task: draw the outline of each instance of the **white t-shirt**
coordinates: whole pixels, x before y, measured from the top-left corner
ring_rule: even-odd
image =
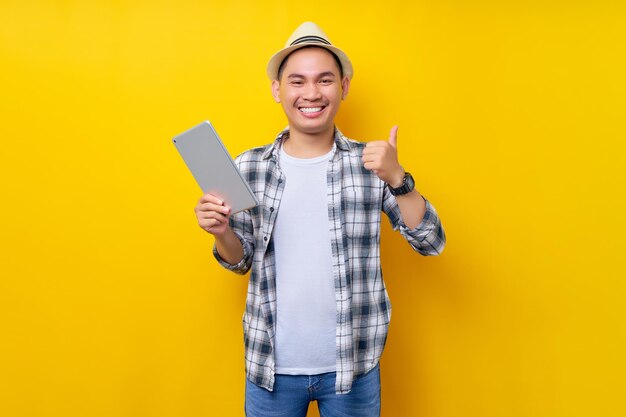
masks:
[[[274,245],[276,257],[276,277],[277,305],[275,346],[276,374],[309,375],[336,371],[336,306],[327,197],[327,167],[334,150],[320,157],[305,159],[291,157],[281,148],[280,167],[286,177],[284,189],[273,232]]]

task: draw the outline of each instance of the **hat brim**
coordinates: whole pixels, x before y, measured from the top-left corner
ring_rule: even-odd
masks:
[[[326,49],[336,55],[340,62],[342,67],[343,76],[348,77],[348,79],[352,79],[353,75],[353,68],[351,62],[345,53],[341,50],[331,45],[327,45],[316,42],[311,42],[307,43],[302,43],[285,48],[277,52],[271,57],[267,67],[267,75],[272,80],[278,80],[278,71],[281,64],[286,57],[293,52],[304,47],[313,46]]]

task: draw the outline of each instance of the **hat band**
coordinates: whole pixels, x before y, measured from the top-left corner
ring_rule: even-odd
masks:
[[[297,39],[290,44],[290,46],[291,46],[299,44],[306,42],[310,42],[323,43],[329,45],[331,45],[331,43],[325,39],[321,37],[315,36],[305,36]]]

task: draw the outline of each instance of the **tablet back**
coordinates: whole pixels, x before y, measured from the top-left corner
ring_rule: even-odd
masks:
[[[236,167],[232,159],[210,123],[206,121],[173,138],[173,142],[194,177],[200,186],[204,193],[210,193],[222,199],[231,209],[232,214],[255,206],[259,204],[258,200]]]

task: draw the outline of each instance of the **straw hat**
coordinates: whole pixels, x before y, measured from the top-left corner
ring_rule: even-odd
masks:
[[[306,46],[316,46],[324,48],[335,54],[341,63],[343,75],[351,79],[353,75],[353,70],[351,62],[345,53],[337,47],[333,46],[327,36],[318,25],[312,22],[304,22],[293,33],[286,42],[285,47],[273,55],[268,63],[267,74],[272,81],[278,78],[278,70],[282,62],[288,55],[296,50]]]

